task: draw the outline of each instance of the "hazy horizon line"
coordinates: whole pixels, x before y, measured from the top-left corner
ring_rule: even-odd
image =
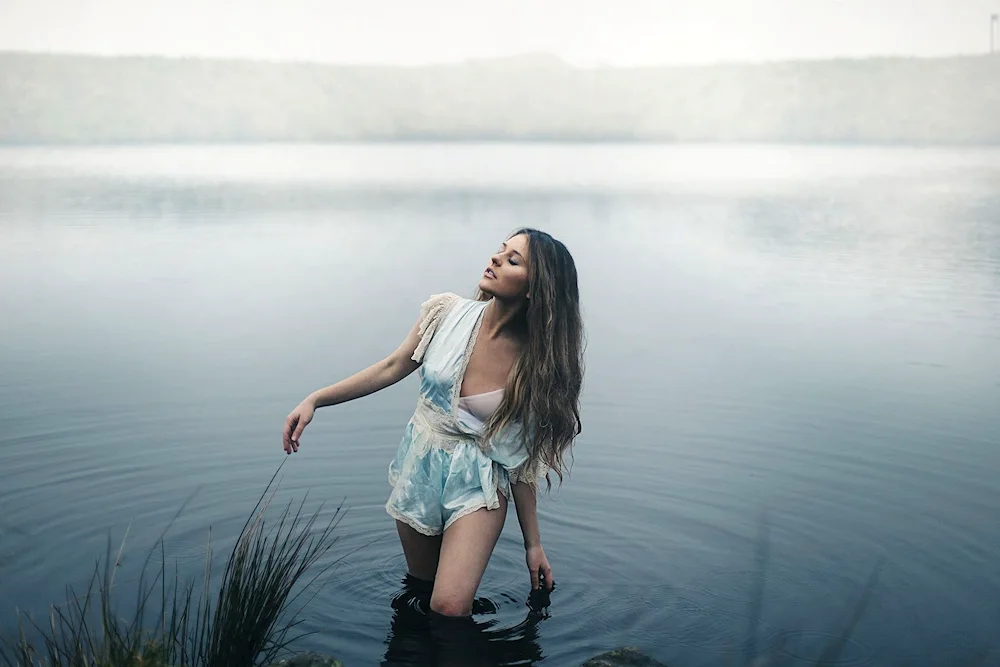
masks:
[[[278,65],[304,65],[343,68],[372,68],[412,70],[487,64],[514,61],[546,60],[567,69],[580,70],[692,69],[721,66],[764,66],[769,65],[844,62],[897,61],[932,61],[1000,58],[1000,52],[958,52],[950,54],[921,55],[911,54],[882,54],[734,60],[730,59],[696,62],[629,64],[598,63],[588,64],[575,63],[553,52],[545,51],[528,51],[496,56],[478,56],[455,60],[444,60],[413,64],[371,61],[339,61],[239,56],[214,56],[183,54],[141,53],[107,53],[60,50],[10,49],[0,47],[0,55],[37,56],[60,58],[85,58],[103,60],[140,60],[203,61],[223,63],[239,62]]]

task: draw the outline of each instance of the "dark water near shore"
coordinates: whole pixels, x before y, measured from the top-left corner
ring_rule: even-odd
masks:
[[[210,525],[215,554],[223,554],[284,455],[279,444],[283,417],[306,393],[366,366],[397,346],[430,292],[471,292],[491,250],[515,225],[537,225],[564,239],[578,260],[589,342],[583,420],[572,476],[540,506],[542,536],[558,583],[547,618],[526,620],[528,583],[513,510],[479,593],[498,608],[476,620],[490,624],[488,649],[510,664],[574,665],[613,646],[632,644],[677,667],[714,665],[747,642],[760,519],[767,512],[770,540],[757,645],[765,649],[790,632],[780,655],[801,665],[839,632],[873,567],[885,562],[871,602],[839,665],[956,664],[1000,640],[1000,151],[729,147],[385,145],[0,150],[0,628],[12,628],[14,606],[41,614],[70,584],[84,584],[107,542],[129,535],[119,585],[133,582],[143,556],[185,499],[196,493],[167,536],[167,556],[192,578],[202,571]],[[401,650],[424,635],[399,637],[391,605],[405,570],[385,503],[385,472],[415,399],[415,377],[373,397],[321,412],[282,472],[281,497],[349,504],[332,557],[344,557],[330,582],[307,609],[303,647],[336,654],[350,667],[379,664],[390,636]]]

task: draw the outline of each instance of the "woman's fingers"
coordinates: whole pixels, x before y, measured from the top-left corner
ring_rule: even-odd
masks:
[[[533,591],[539,589],[539,578],[540,580],[539,572],[539,568],[534,568],[530,568],[531,585]]]
[[[544,575],[546,588],[549,590],[552,590],[554,583],[551,567],[546,564],[543,568]]]
[[[293,450],[292,436],[297,424],[298,420],[297,416],[293,413],[288,416],[286,420],[283,432],[283,447],[286,454],[291,454]]]
[[[291,444],[294,452],[298,452],[299,439],[303,431],[309,420],[304,416],[297,419],[297,423],[291,437]]]
[[[305,427],[311,420],[313,416],[313,408],[300,404],[287,416],[283,433],[283,447],[287,455],[298,451],[299,439]]]

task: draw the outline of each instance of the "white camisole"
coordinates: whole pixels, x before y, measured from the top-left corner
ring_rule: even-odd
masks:
[[[458,403],[458,410],[460,418],[468,424],[476,428],[480,428],[498,408],[502,401],[504,394],[504,387],[490,392],[460,397]]]

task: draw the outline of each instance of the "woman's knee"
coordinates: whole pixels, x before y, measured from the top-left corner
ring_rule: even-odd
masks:
[[[471,615],[472,607],[472,601],[461,595],[453,593],[439,591],[435,590],[431,597],[430,603],[430,607],[432,611],[443,616],[452,617],[462,617]]]

